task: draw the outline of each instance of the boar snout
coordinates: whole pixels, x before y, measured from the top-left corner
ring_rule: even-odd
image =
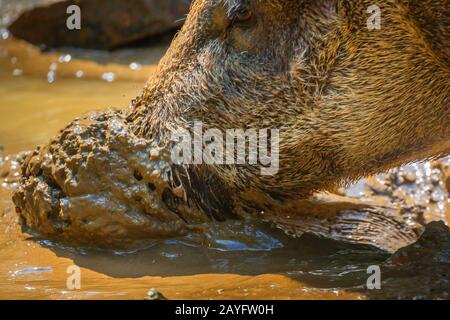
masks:
[[[29,154],[23,163],[21,184],[14,194],[13,200],[17,207],[24,227],[31,232],[37,231],[42,236],[83,245],[95,244],[99,247],[127,247],[139,245],[147,239],[176,237],[201,228],[201,224],[210,219],[194,206],[190,212],[183,208],[188,206],[184,189],[180,182],[176,168],[172,166],[169,150],[153,140],[148,140],[137,137],[131,130],[126,117],[119,111],[108,111],[76,120],[70,124],[49,144]]]

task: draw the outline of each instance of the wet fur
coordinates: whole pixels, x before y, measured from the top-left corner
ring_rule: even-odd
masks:
[[[170,132],[179,126],[191,127],[194,121],[203,121],[205,129],[264,128],[281,129],[280,172],[272,177],[261,176],[256,166],[187,166],[184,178],[188,192],[203,208],[217,216],[255,209],[259,210],[284,200],[306,197],[317,190],[330,190],[341,184],[409,162],[447,154],[450,149],[449,73],[450,30],[448,1],[409,1],[405,0],[379,1],[382,12],[382,29],[369,31],[365,24],[370,15],[366,11],[373,1],[350,1],[250,0],[245,2],[257,13],[257,26],[247,29],[227,27],[226,13],[241,0],[195,0],[184,26],[161,61],[158,73],[150,80],[129,116],[139,134],[164,141],[169,140]]]

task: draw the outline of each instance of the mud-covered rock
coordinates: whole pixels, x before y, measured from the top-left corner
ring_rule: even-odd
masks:
[[[60,47],[64,46],[103,49],[111,49],[152,36],[161,34],[181,26],[183,19],[189,8],[191,0],[71,0],[58,2],[47,6],[39,6],[23,13],[10,25],[9,29],[14,36],[28,41],[36,45],[44,45],[50,47]],[[81,30],[68,30],[67,25],[67,19],[71,16],[67,12],[67,8],[74,4],[81,8]]]
[[[166,237],[177,237],[197,228],[207,219],[202,213],[191,207],[189,212],[182,210],[185,196],[183,186],[174,184],[176,172],[171,164],[168,150],[157,146],[155,141],[148,141],[135,135],[131,130],[124,115],[117,111],[109,111],[74,120],[64,130],[45,147],[39,147],[27,156],[22,165],[22,179],[13,196],[13,200],[21,217],[22,225],[28,230],[36,232],[41,236],[77,244],[119,248],[137,245],[141,241]],[[168,210],[167,203],[179,203],[178,210]]]

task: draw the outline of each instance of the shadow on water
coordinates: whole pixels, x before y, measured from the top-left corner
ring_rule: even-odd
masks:
[[[305,234],[299,238],[291,238],[281,231],[266,225],[251,225],[237,221],[222,223],[212,226],[212,230],[201,240],[191,236],[183,239],[155,242],[142,249],[134,251],[110,251],[67,247],[48,241],[38,241],[41,245],[50,249],[58,256],[71,259],[77,265],[116,278],[139,278],[147,276],[165,277],[190,276],[201,274],[236,274],[244,276],[255,276],[267,274],[277,274],[286,276],[308,287],[337,292],[341,290],[361,294],[370,299],[448,299],[450,291],[450,233],[444,223],[434,223],[429,225],[420,239],[415,243],[398,251],[393,255],[371,246],[350,244]],[[367,288],[368,280],[373,271],[369,272],[371,266],[380,267],[380,290],[371,290]]]
[[[220,233],[212,236],[201,246],[193,238],[156,242],[144,249],[131,252],[116,252],[66,247],[49,241],[39,241],[40,244],[50,249],[59,256],[71,259],[79,266],[117,278],[137,278],[145,276],[186,276],[200,274],[238,274],[243,275],[282,274],[317,288],[333,288],[356,287],[366,284],[367,268],[371,265],[380,265],[389,257],[388,253],[372,247],[348,244],[326,239],[320,239],[308,234],[296,239],[288,237],[281,231],[265,226],[244,226],[242,222],[234,222],[221,230],[230,230],[233,226],[234,232]]]

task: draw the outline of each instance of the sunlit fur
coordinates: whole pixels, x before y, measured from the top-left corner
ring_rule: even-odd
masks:
[[[261,176],[258,166],[187,166],[188,194],[203,208],[221,216],[217,212],[246,212],[288,199],[305,197],[317,190],[332,189],[341,184],[409,162],[446,154],[450,151],[449,67],[450,47],[450,7],[447,0],[377,0],[382,11],[381,30],[368,31],[366,24],[369,14],[366,9],[375,3],[369,0],[195,0],[184,26],[161,61],[157,74],[150,80],[129,116],[135,127],[136,132],[163,142],[168,140],[172,131],[179,126],[191,127],[194,121],[203,121],[205,129],[266,128],[281,129],[280,170],[276,176]],[[229,8],[242,2],[246,4],[255,12],[256,24],[248,28],[227,25]]]

